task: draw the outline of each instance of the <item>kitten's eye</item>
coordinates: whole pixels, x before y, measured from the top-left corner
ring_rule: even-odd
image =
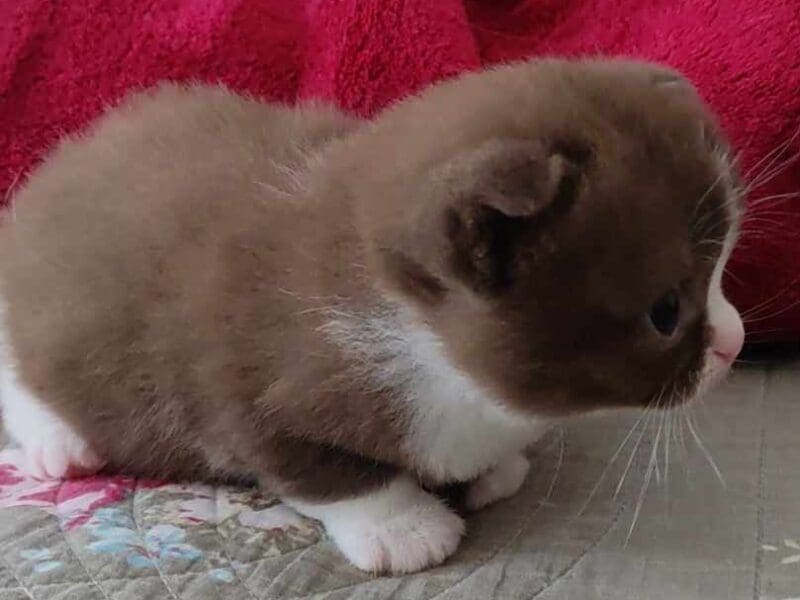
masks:
[[[680,304],[678,294],[674,291],[670,291],[654,303],[649,312],[649,317],[652,324],[658,332],[665,336],[669,336],[673,334],[679,322]]]

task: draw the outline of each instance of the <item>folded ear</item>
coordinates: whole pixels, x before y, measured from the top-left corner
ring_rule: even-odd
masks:
[[[512,285],[518,245],[521,237],[541,223],[541,217],[559,207],[567,208],[576,191],[579,178],[578,164],[561,151],[547,149],[539,142],[523,140],[492,140],[450,161],[441,172],[441,182],[448,191],[449,202],[445,210],[445,228],[451,252],[451,265],[457,276],[478,293],[498,294]]]

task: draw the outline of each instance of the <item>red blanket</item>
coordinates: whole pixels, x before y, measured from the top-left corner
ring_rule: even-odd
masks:
[[[689,74],[718,113],[742,157],[743,168],[758,185],[749,198],[752,210],[742,243],[733,260],[726,285],[735,302],[748,313],[749,329],[755,339],[799,338],[800,327],[800,199],[787,194],[800,191],[800,163],[790,161],[800,150],[800,103],[800,0],[288,0],[0,0],[0,199],[5,198],[46,149],[63,133],[79,128],[128,91],[163,79],[219,81],[265,98],[290,102],[311,96],[328,98],[363,115],[370,115],[397,98],[438,79],[487,64],[523,57],[546,55],[624,54],[666,62]]]

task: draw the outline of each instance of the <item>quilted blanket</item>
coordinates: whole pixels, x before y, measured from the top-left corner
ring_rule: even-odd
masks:
[[[0,200],[6,203],[29,170],[60,135],[80,128],[127,92],[163,79],[217,81],[266,99],[287,102],[313,97],[324,98],[369,117],[391,102],[434,81],[486,65],[525,57],[547,55],[628,55],[665,62],[686,72],[719,114],[741,156],[740,163],[751,184],[751,210],[742,244],[734,257],[727,286],[736,304],[746,312],[751,339],[797,339],[800,335],[800,197],[800,41],[800,3],[794,0],[437,0],[72,0],[0,0]]]
[[[639,413],[615,413],[572,422],[563,430],[554,428],[531,450],[532,472],[518,495],[467,518],[468,533],[455,555],[436,569],[403,577],[372,577],[348,565],[316,523],[300,517],[274,499],[249,490],[99,477],[68,482],[37,481],[24,476],[18,467],[20,456],[12,449],[0,452],[0,597],[4,600],[348,600],[789,600],[800,598],[800,521],[798,517],[800,442],[796,429],[800,414],[796,393],[800,380],[800,362],[782,367],[753,367],[737,374],[731,385],[717,391],[704,408],[665,419],[638,420]]]

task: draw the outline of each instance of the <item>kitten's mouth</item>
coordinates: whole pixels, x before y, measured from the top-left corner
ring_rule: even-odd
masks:
[[[652,409],[667,411],[672,409],[690,405],[704,396],[706,392],[717,384],[718,380],[712,379],[714,373],[709,367],[709,361],[707,358],[702,364],[682,377],[677,377],[671,382],[663,386],[660,391],[653,396],[649,402],[644,404],[645,410]]]
[[[682,393],[675,394],[680,399],[673,401],[673,406],[691,404],[697,400],[701,400],[723,382],[729,374],[738,354],[720,354],[710,349],[702,369],[698,371],[692,379],[692,383],[685,388]]]
[[[739,353],[735,353],[717,350],[716,349],[712,351],[714,357],[723,363],[726,367],[730,367],[735,361]]]

